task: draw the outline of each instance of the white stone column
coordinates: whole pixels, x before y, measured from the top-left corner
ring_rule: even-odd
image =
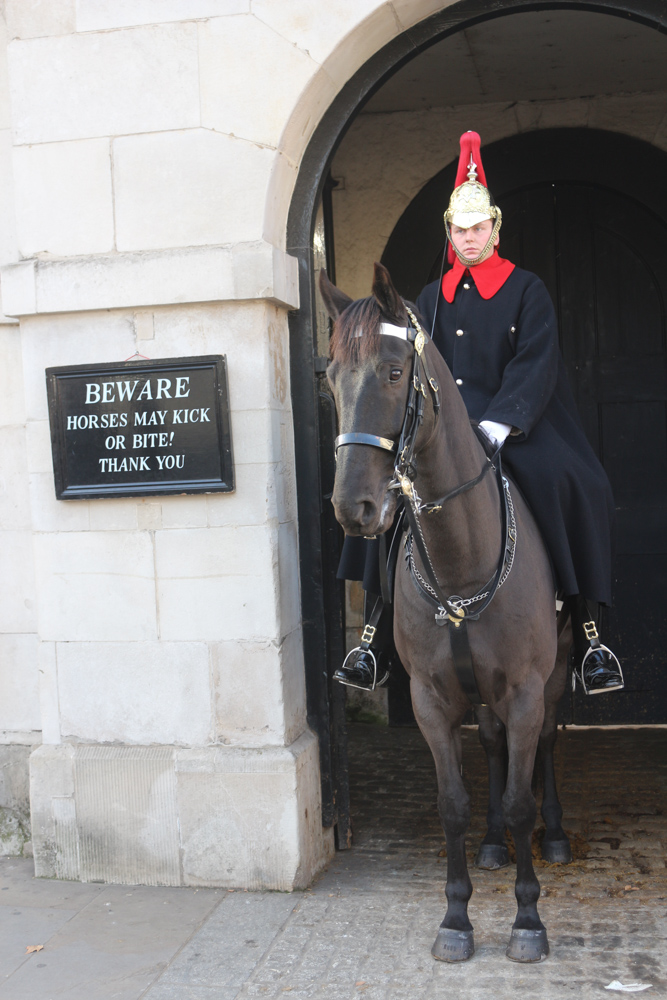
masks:
[[[332,851],[332,833],[321,827],[317,739],[306,728],[286,319],[285,309],[257,298],[248,301],[23,316],[21,324],[30,449],[29,467],[45,743],[31,754],[31,802],[36,873],[40,875],[132,883],[210,885],[287,889],[305,885]],[[223,353],[227,355],[237,489],[234,494],[59,502],[54,497],[44,367],[128,357],[136,348],[153,358]],[[255,256],[262,274],[262,247]]]
[[[55,0],[46,4],[5,0],[7,30],[0,43],[0,154],[0,256],[3,308],[21,326],[0,326],[0,342],[8,362],[0,372],[0,444],[7,489],[0,499],[3,568],[0,601],[0,678],[10,692],[6,721],[31,753],[31,810],[37,875],[128,882],[287,889],[305,885],[333,851],[333,833],[322,829],[317,742],[306,726],[286,311],[298,307],[296,263],[284,250],[288,207],[301,155],[326,105],[364,59],[402,29],[393,4],[380,0],[344,0],[321,10],[305,0],[282,3],[242,0],[135,0]],[[223,354],[227,356],[237,488],[235,494],[82,501],[55,500],[44,370],[50,366],[122,361],[137,351],[151,358]]]

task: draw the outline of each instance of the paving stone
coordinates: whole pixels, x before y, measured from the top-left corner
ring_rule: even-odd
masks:
[[[26,907],[21,905],[14,906],[0,906],[0,982],[8,978],[25,963],[35,964],[40,961],[38,953],[26,954],[26,947],[32,945],[39,945],[46,941],[76,914],[76,910]]]
[[[96,884],[40,879],[34,878],[34,862],[31,858],[11,857],[0,857],[0,905],[37,906],[41,908],[65,909],[77,911],[94,899],[106,887],[101,884]]]
[[[128,886],[95,886],[95,895],[80,893],[80,907],[69,910],[63,907],[46,910],[36,905],[35,898],[43,888],[46,900],[59,893],[78,896],[77,883],[31,880],[29,887],[30,906],[16,908],[23,916],[12,918],[23,923],[13,928],[10,943],[3,941],[3,948],[15,941],[19,962],[0,986],[0,1000],[108,1000],[135,1000],[160,976],[179,949],[184,945],[222,898],[221,891]],[[29,944],[43,944],[43,951],[26,956],[24,947]]]
[[[173,997],[205,997],[207,988],[216,990],[216,1000],[232,1000],[293,911],[298,902],[294,895],[285,893],[241,893],[226,893],[223,902],[210,917],[202,929],[182,951],[158,983],[146,992],[146,1000],[169,1000]],[[187,987],[190,992],[185,994],[182,987]]]
[[[94,885],[34,879],[27,859],[0,859],[0,1000],[249,1000],[253,998],[351,1000],[517,1000],[591,1000],[612,995],[602,990],[611,980],[651,982],[646,997],[667,995],[667,730],[569,730],[558,735],[557,766],[566,829],[574,839],[575,859],[569,866],[544,864],[535,839],[536,869],[542,889],[539,911],[548,929],[551,953],[547,961],[531,967],[509,963],[504,954],[516,910],[513,865],[497,872],[470,871],[474,889],[470,907],[477,951],[470,962],[452,966],[434,961],[429,951],[446,908],[444,840],[436,807],[436,789],[432,757],[418,730],[354,725],[350,734],[350,768],[354,848],[340,853],[309,891],[290,894]],[[484,758],[474,730],[464,730],[464,779],[471,794],[473,811],[468,848],[469,865],[484,831],[487,785]],[[44,951],[26,957],[27,943],[45,943]]]

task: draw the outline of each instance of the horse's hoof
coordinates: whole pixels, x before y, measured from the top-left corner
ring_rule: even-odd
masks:
[[[569,840],[565,838],[566,839],[550,841],[544,840],[541,846],[541,855],[543,860],[549,863],[554,863],[569,864],[573,859]]]
[[[506,954],[509,959],[516,962],[527,963],[541,962],[549,955],[549,948],[546,929],[531,930],[513,928]]]
[[[459,931],[441,926],[431,951],[435,959],[451,963],[465,961],[471,958],[474,953],[474,942],[473,931]]]
[[[475,861],[475,866],[481,869],[494,870],[502,868],[509,865],[509,855],[507,845],[486,844],[482,843],[479,848]]]

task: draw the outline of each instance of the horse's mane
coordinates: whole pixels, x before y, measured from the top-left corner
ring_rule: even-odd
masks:
[[[394,322],[383,313],[380,304],[374,296],[353,301],[339,316],[335,322],[330,340],[330,360],[354,363],[374,354],[379,350],[381,339],[381,322]],[[405,302],[406,306],[410,306],[424,327],[425,324],[414,303]],[[362,330],[364,335],[359,335]]]
[[[380,326],[383,318],[380,305],[374,297],[370,297],[356,300],[343,311],[335,322],[330,343],[330,359],[345,362],[355,362],[375,353],[380,347]],[[363,329],[363,336],[357,335]]]

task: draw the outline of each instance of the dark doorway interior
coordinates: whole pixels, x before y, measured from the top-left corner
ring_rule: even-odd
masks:
[[[502,208],[501,255],[542,276],[557,308],[563,353],[587,433],[610,477],[616,501],[618,526],[614,607],[607,615],[605,634],[625,665],[627,686],[623,693],[603,698],[585,698],[578,692],[563,705],[564,719],[578,724],[659,723],[667,722],[667,696],[661,680],[667,637],[667,624],[663,610],[667,580],[667,364],[666,341],[667,264],[667,209],[660,179],[667,174],[667,155],[646,144],[619,134],[575,129],[558,129],[517,136],[484,148],[484,164],[494,194]],[[383,260],[402,292],[412,299],[427,281],[437,278],[442,250],[442,214],[453,184],[455,165],[450,165],[426,186],[404,213],[389,241]],[[390,721],[405,722],[405,678],[399,678],[390,698]]]

